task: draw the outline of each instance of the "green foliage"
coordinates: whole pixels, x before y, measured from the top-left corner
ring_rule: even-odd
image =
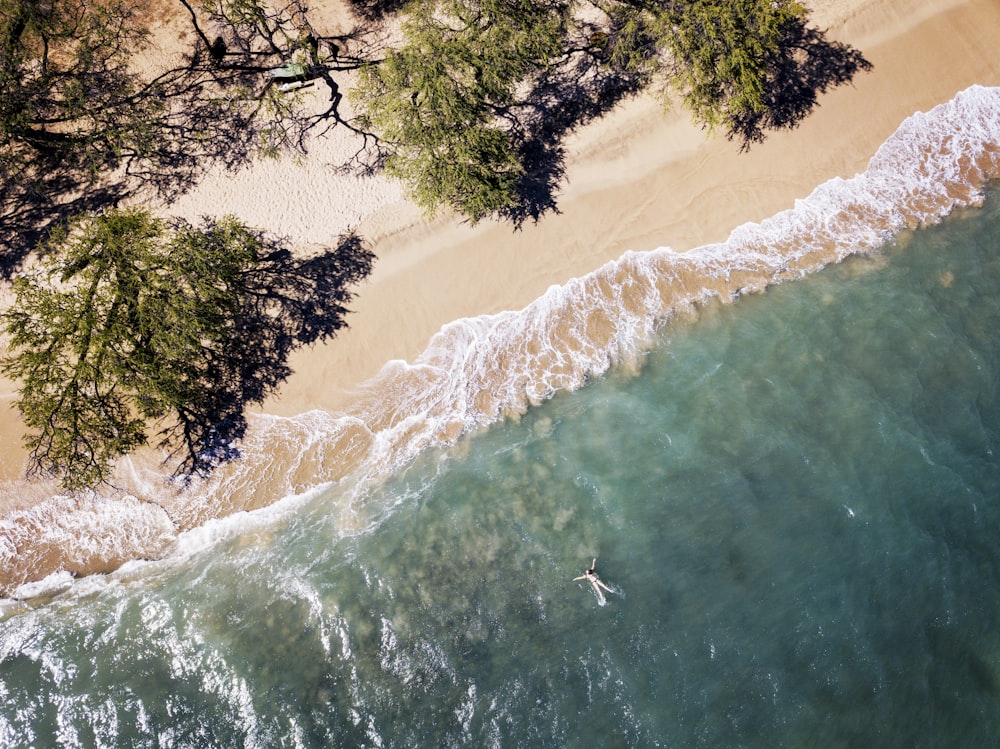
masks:
[[[649,12],[640,5],[623,4],[613,4],[608,10],[609,45],[606,52],[607,62],[611,68],[639,75],[648,83],[653,73],[659,70],[658,50],[663,31],[658,28],[667,16]]]
[[[474,222],[492,214],[516,214],[519,203],[539,196],[525,197],[531,186],[549,186],[557,180],[536,173],[544,169],[561,176],[560,148],[555,139],[635,89],[658,83],[667,102],[676,94],[698,123],[741,141],[744,147],[763,139],[767,130],[796,126],[816,105],[817,93],[844,82],[870,66],[855,49],[827,42],[822,32],[806,27],[806,8],[793,0],[606,0],[588,3],[505,0],[413,0],[404,8],[404,43],[378,64],[365,68],[352,98],[362,115],[361,121],[382,139],[388,173],[402,180],[413,198],[430,211],[448,205]]]
[[[763,111],[770,72],[767,61],[780,49],[786,27],[806,14],[804,7],[789,0],[692,0],[681,7],[665,11],[666,23],[661,23],[663,50],[671,62],[671,85],[681,92],[683,102],[697,120],[711,127],[724,126],[745,115]]]
[[[3,316],[11,351],[3,371],[22,382],[18,405],[30,434],[26,439],[35,473],[58,476],[67,489],[89,488],[107,479],[111,461],[147,443],[146,423],[170,417],[182,422],[216,384],[210,369],[213,359],[224,354],[246,289],[242,279],[257,266],[263,247],[260,236],[231,217],[202,229],[181,222],[172,227],[143,210],[129,209],[75,219],[69,227],[55,233],[46,246],[41,266],[15,279],[16,302]]]
[[[432,211],[443,205],[451,205],[474,222],[517,203],[516,185],[526,170],[517,153],[519,133],[517,121],[509,115],[517,90],[561,52],[569,5],[562,2],[532,2],[528,0],[484,0],[472,3],[455,0],[419,0],[411,4],[403,29],[406,42],[378,65],[365,67],[351,99],[364,111],[364,123],[375,129],[391,150],[386,163],[388,173],[403,180],[415,202]]]
[[[818,94],[849,81],[859,72],[872,67],[860,52],[846,45],[828,41],[824,33],[807,25],[806,7],[793,0],[688,0],[678,3],[649,1],[623,4],[611,11],[614,44],[610,64],[639,72],[651,80],[658,75],[663,78],[665,103],[676,93],[695,121],[711,130],[721,129],[727,137],[739,140],[744,149],[764,139],[768,131],[794,127],[817,106]]]

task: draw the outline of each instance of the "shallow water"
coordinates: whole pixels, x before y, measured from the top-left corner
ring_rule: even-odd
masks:
[[[180,563],[137,565],[0,622],[0,746],[390,746],[558,746],[961,747],[994,745],[1000,736],[1000,444],[1000,195],[991,192],[985,206],[897,239],[876,256],[859,258],[668,326],[636,376],[619,370],[445,449],[429,450],[383,486],[345,499],[346,486],[305,499]],[[573,582],[595,555],[601,578],[616,590],[601,602],[584,582]]]

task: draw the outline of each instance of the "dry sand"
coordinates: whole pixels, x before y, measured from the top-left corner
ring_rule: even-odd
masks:
[[[330,167],[353,149],[351,139],[341,128],[313,145],[308,159],[260,163],[237,175],[214,175],[169,210],[190,217],[231,213],[304,244],[329,242],[350,225],[370,241],[378,259],[373,275],[358,288],[349,327],[333,341],[293,355],[294,375],[261,410],[286,416],[317,408],[337,411],[351,402],[355,388],[392,359],[413,360],[442,325],[458,318],[523,307],[551,286],[588,272],[632,249],[641,250],[667,245],[680,251],[723,239],[738,225],[772,216],[832,177],[852,177],[906,116],[947,100],[973,83],[1000,86],[1000,4],[995,0],[832,0],[812,17],[832,38],[854,44],[874,65],[874,70],[821,98],[821,107],[795,131],[776,134],[747,154],[740,154],[736,145],[694,128],[682,111],[666,113],[647,96],[632,100],[570,138],[567,178],[559,198],[560,212],[517,230],[490,222],[471,228],[450,215],[428,221],[402,197],[399,187],[380,178],[361,180],[336,174]],[[19,476],[25,459],[9,383],[0,383],[0,478],[8,483]],[[2,492],[29,504],[35,491],[21,484],[21,490]]]

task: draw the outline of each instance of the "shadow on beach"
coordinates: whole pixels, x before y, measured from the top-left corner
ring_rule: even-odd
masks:
[[[246,407],[261,403],[293,373],[287,361],[295,349],[334,337],[346,325],[347,305],[353,297],[349,289],[371,273],[375,257],[356,233],[342,234],[336,245],[310,257],[298,257],[278,241],[265,237],[271,251],[261,255],[253,269],[244,274],[242,294],[231,328],[223,344],[208,351],[203,384],[198,389],[203,396],[162,433],[166,446],[173,445],[174,458],[178,458],[177,476],[206,475],[219,463],[239,456],[235,443],[245,435],[247,427]]]
[[[130,38],[99,48],[84,71],[55,71],[56,79],[87,86],[87,112],[59,112],[78,129],[49,127],[53,83],[34,73],[32,52],[19,52],[18,69],[10,72],[13,90],[0,85],[1,103],[26,122],[6,128],[0,150],[0,277],[9,279],[53,228],[82,213],[98,213],[125,201],[168,205],[195,186],[210,170],[236,171],[257,159],[285,153],[306,154],[309,140],[335,126],[353,127],[341,112],[342,97],[335,75],[366,65],[383,44],[375,30],[359,27],[328,36],[287,16],[287,8],[260,20],[261,28],[228,27],[212,42],[205,19],[175,8],[176,18],[155,18],[160,24],[178,20],[193,41],[167,55],[166,67],[143,51],[142,33],[133,28]],[[305,60],[310,86],[324,86],[330,90],[307,100],[273,73],[294,58]],[[158,70],[144,75],[124,70],[132,65]],[[63,34],[51,44],[77,45]],[[132,23],[131,11],[126,9],[118,24]]]

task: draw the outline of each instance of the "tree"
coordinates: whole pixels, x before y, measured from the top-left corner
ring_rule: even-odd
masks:
[[[786,0],[691,0],[682,4],[665,4],[661,9],[652,4],[652,20],[659,56],[669,69],[668,86],[680,92],[683,104],[696,120],[710,127],[725,126],[734,118],[749,112],[763,111],[768,73],[768,58],[779,50],[782,40],[782,30],[789,22],[802,16],[806,10],[797,3]]]
[[[474,222],[513,206],[517,202],[516,185],[527,169],[516,155],[520,123],[511,111],[518,86],[548,60],[560,54],[569,4],[561,1],[487,0],[471,3],[460,0],[423,0],[413,4],[403,25],[404,45],[390,51],[381,63],[363,68],[358,86],[351,92],[352,100],[363,108],[363,126],[374,128],[389,151],[385,166],[387,173],[405,182],[414,201],[431,211],[442,205],[452,206]]]
[[[647,30],[644,41],[657,51],[655,55],[632,54],[631,64],[645,65],[666,73],[666,92],[676,91],[696,122],[710,129],[722,129],[728,138],[740,140],[743,150],[765,138],[767,131],[794,127],[816,107],[818,93],[850,81],[856,73],[872,66],[858,51],[843,44],[828,42],[822,31],[807,27],[806,7],[792,0],[687,0],[681,3],[648,2],[640,12]]]
[[[414,0],[404,7],[403,44],[379,63],[363,69],[360,84],[351,94],[364,126],[372,128],[382,140],[388,173],[402,180],[415,201],[432,211],[447,205],[474,222],[492,215],[518,215],[518,204],[555,205],[552,200],[530,194],[532,189],[555,190],[559,181],[537,173],[540,163],[550,174],[562,175],[560,139],[577,125],[613,106],[622,96],[658,83],[667,103],[675,92],[696,122],[740,141],[743,148],[763,139],[769,130],[794,127],[816,106],[818,94],[871,67],[858,50],[826,40],[824,33],[806,25],[806,8],[793,0],[613,0],[525,2],[518,0]]]
[[[16,302],[3,316],[11,351],[2,368],[21,382],[18,405],[27,428],[32,473],[57,476],[68,490],[92,487],[108,479],[112,460],[148,443],[152,424],[162,446],[182,456],[179,471],[204,473],[220,460],[235,456],[233,442],[247,427],[243,411],[247,403],[260,402],[290,373],[285,360],[292,346],[330,336],[343,325],[349,286],[369,273],[373,257],[354,237],[346,237],[336,251],[297,261],[281,243],[230,218],[196,227],[182,221],[167,222],[139,209],[115,210],[96,216],[82,216],[55,233],[45,245],[42,264],[14,279]]]

